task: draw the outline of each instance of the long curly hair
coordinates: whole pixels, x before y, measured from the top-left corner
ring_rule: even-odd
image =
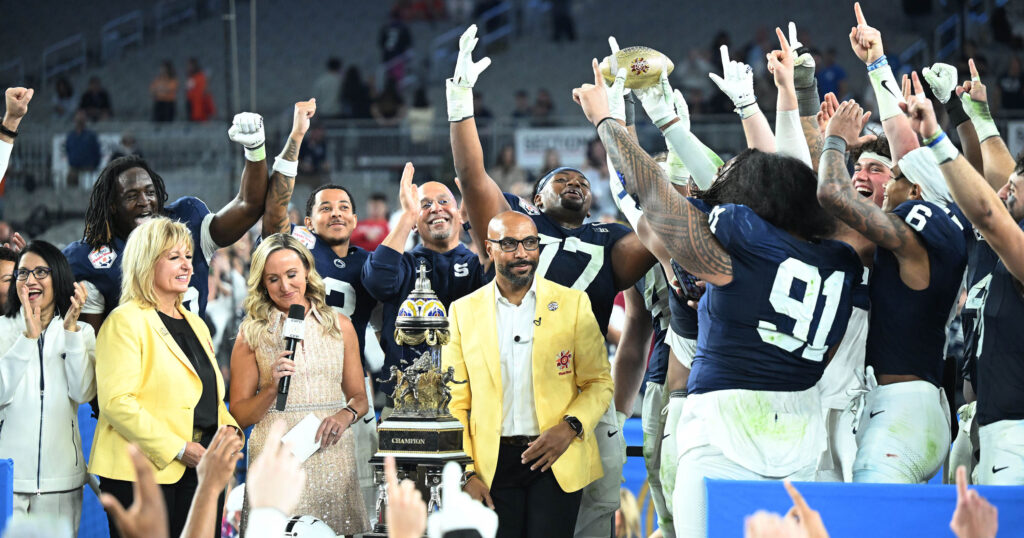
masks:
[[[279,250],[288,249],[297,253],[307,271],[305,296],[312,306],[320,315],[320,323],[324,336],[342,338],[341,330],[335,313],[325,302],[326,288],[322,278],[315,269],[313,257],[309,250],[293,236],[278,233],[267,238],[256,248],[251,258],[250,273],[247,281],[248,293],[243,305],[247,316],[239,330],[254,351],[259,345],[275,346],[280,342],[270,334],[271,314],[279,311],[271,299],[263,281],[263,276],[267,260],[271,254]]]
[[[93,248],[111,244],[115,235],[113,228],[116,212],[117,180],[120,175],[132,168],[142,168],[152,180],[157,196],[157,214],[161,214],[168,197],[163,179],[141,157],[130,155],[112,160],[101,172],[91,192],[89,204],[85,217],[84,242]]]

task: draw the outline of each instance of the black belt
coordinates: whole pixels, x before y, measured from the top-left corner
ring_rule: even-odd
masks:
[[[500,444],[503,445],[519,447],[527,447],[531,441],[537,440],[538,436],[521,436],[504,436],[500,437]]]

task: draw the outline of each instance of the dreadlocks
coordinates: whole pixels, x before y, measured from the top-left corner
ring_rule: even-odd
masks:
[[[162,213],[164,205],[168,198],[164,182],[160,176],[153,171],[145,160],[135,155],[129,155],[112,160],[102,171],[93,187],[85,219],[84,241],[92,248],[97,248],[103,245],[109,245],[114,237],[114,231],[111,224],[115,217],[117,182],[118,177],[129,169],[138,168],[145,170],[152,180],[157,194],[157,213]]]

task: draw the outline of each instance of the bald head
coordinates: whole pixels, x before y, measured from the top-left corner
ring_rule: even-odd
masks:
[[[537,234],[537,229],[532,219],[525,214],[510,210],[498,214],[491,219],[488,226],[488,238],[498,240],[504,237],[513,237],[517,239]]]
[[[461,226],[461,219],[455,198],[450,189],[440,182],[430,181],[418,187],[419,197],[419,212],[417,220],[417,230],[427,247],[434,251],[445,252],[458,245],[459,237],[456,226]]]

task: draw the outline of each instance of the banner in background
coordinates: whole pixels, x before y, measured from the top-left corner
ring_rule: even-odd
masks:
[[[545,152],[549,149],[554,149],[558,154],[557,162],[559,166],[582,167],[585,159],[587,144],[596,137],[594,129],[587,127],[573,127],[569,128],[535,128],[517,129],[515,136],[517,164],[522,168],[539,170],[543,164]],[[541,175],[549,170],[540,170]]]

